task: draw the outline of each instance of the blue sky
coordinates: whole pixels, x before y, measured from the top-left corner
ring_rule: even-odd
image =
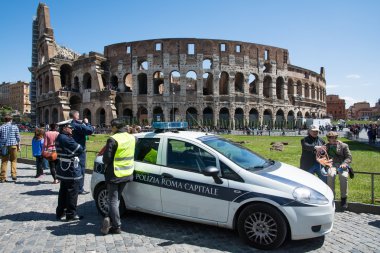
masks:
[[[321,0],[317,1],[295,0],[282,1],[278,0],[267,1],[247,0],[193,0],[189,1],[179,0],[108,0],[68,0],[62,1],[44,0],[50,9],[52,25],[57,43],[66,46],[79,53],[93,51],[102,52],[105,45],[121,42],[159,38],[182,37],[226,39],[264,44],[289,49],[290,63],[318,72],[323,65],[326,70],[327,94],[337,94],[346,99],[346,106],[358,101],[368,101],[373,105],[380,97],[380,84],[377,75],[380,68],[380,14],[380,1],[373,0],[353,1],[333,1]],[[31,65],[31,41],[32,19],[36,12],[39,1],[31,0],[13,0],[2,3],[2,14],[0,18],[0,26],[2,33],[0,41],[0,82],[21,80],[30,82],[30,74],[27,67]]]

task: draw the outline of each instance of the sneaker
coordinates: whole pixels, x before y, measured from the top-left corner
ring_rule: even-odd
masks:
[[[105,217],[102,224],[101,231],[103,235],[107,235],[109,232],[111,227],[110,222],[111,224],[110,219],[109,217]]]
[[[66,215],[64,214],[60,215],[56,215],[56,220],[59,221],[65,221]]]
[[[116,227],[112,227],[109,229],[109,233],[112,234],[121,234],[121,228],[120,227],[114,228]]]
[[[85,190],[81,192],[78,194],[85,195],[91,193],[89,191],[85,191]]]

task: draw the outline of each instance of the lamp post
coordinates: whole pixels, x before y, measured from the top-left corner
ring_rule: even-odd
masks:
[[[295,98],[296,103],[297,101],[299,112],[300,110],[300,108],[302,100],[303,100],[301,95],[299,94],[297,94]],[[299,119],[298,118],[298,112],[297,115],[297,121],[298,133],[300,136],[301,132],[301,125],[302,121],[301,123]]]
[[[173,121],[175,121],[175,114],[174,99],[174,94],[175,96],[174,88],[174,84],[172,87],[172,109],[173,117]]]

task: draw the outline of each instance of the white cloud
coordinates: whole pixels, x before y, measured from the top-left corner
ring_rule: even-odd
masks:
[[[328,84],[326,88],[329,89],[335,89],[339,87],[341,86],[339,85],[333,85],[335,84],[330,85]]]
[[[358,100],[348,96],[344,96],[340,98],[343,99],[344,99],[346,103],[346,108],[347,108],[357,102],[358,102]]]
[[[350,74],[346,76],[346,78],[351,79],[359,79],[360,77],[360,75],[356,74]]]

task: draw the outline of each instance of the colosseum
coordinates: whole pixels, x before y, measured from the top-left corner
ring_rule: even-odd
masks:
[[[275,128],[292,128],[300,124],[306,118],[324,117],[326,113],[326,85],[324,67],[318,73],[290,64],[288,49],[239,41],[187,38],[170,38],[118,43],[104,47],[104,54],[93,52],[80,55],[71,50],[56,43],[50,21],[49,8],[44,4],[39,4],[33,26],[32,84],[36,94],[35,108],[38,122],[44,123],[55,122],[67,119],[70,110],[75,109],[94,124],[102,127],[108,125],[112,118],[123,118],[130,123],[150,124],[154,121],[188,121],[191,126],[199,125],[222,128],[239,129],[248,126],[269,125]]]

